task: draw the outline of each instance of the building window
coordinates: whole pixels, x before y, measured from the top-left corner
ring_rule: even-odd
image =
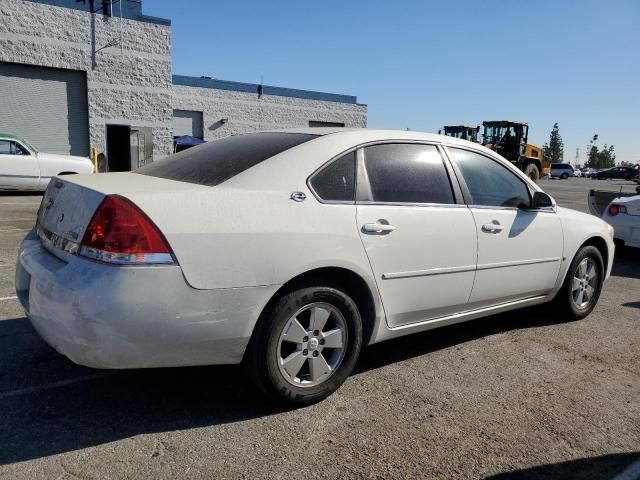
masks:
[[[173,128],[173,136],[178,137],[186,135],[201,139],[203,139],[203,112],[199,111],[175,110],[173,112],[172,124]]]
[[[310,122],[309,120],[309,127],[345,127],[345,123],[335,122],[315,121],[311,120]]]

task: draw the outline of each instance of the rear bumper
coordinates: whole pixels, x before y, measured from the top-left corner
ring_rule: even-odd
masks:
[[[263,307],[279,286],[272,286],[208,290],[193,289],[185,282],[180,266],[125,267],[105,265],[74,256],[66,263],[46,250],[32,232],[22,243],[16,268],[16,293],[27,315],[34,327],[46,342],[76,363],[95,368],[138,368],[240,363],[256,321]]]

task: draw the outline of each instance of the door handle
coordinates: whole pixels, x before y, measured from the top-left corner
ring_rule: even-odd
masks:
[[[392,225],[380,223],[367,223],[362,226],[362,231],[366,233],[381,234],[386,234],[393,231],[397,228]]]
[[[504,226],[500,225],[498,221],[493,221],[496,223],[490,223],[482,225],[482,231],[488,233],[499,233],[504,230]]]

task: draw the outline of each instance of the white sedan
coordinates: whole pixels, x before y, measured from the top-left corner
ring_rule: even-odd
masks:
[[[16,136],[7,134],[0,134],[0,190],[21,190],[44,191],[52,177],[59,175],[90,173],[94,171],[93,163],[86,157],[52,154],[40,152],[24,140]]]
[[[243,363],[262,391],[277,402],[314,403],[335,391],[352,371],[363,345],[514,309],[554,301],[567,320],[586,317],[596,305],[603,283],[610,274],[614,252],[613,229],[599,218],[556,206],[553,200],[508,161],[480,145],[449,137],[405,131],[303,129],[235,135],[187,150],[132,172],[66,177],[52,181],[43,198],[35,229],[22,242],[17,265],[16,292],[34,327],[49,344],[78,364],[101,368],[134,368]]]
[[[634,196],[615,198],[604,211],[602,219],[614,227],[614,238],[623,245],[633,247],[640,248],[640,194]]]

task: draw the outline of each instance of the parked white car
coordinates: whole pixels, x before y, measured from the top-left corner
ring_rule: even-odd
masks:
[[[602,219],[614,227],[614,236],[615,240],[626,246],[640,248],[640,195],[615,198],[604,211]]]
[[[552,199],[509,162],[483,146],[450,137],[415,132],[316,128],[237,135],[198,146],[131,172],[55,178],[44,195],[36,227],[22,243],[17,264],[16,292],[33,326],[49,344],[78,364],[101,368],[134,368],[243,363],[262,390],[275,401],[310,404],[334,392],[352,371],[362,346],[417,332],[554,300],[566,319],[582,318],[592,311],[611,269],[614,252],[613,229],[597,217],[557,207]]]
[[[88,158],[76,156],[52,154],[40,152],[24,140],[16,136],[7,134],[0,134],[0,190],[23,190],[44,191],[52,177],[60,175],[90,173],[94,171],[93,163]]]

